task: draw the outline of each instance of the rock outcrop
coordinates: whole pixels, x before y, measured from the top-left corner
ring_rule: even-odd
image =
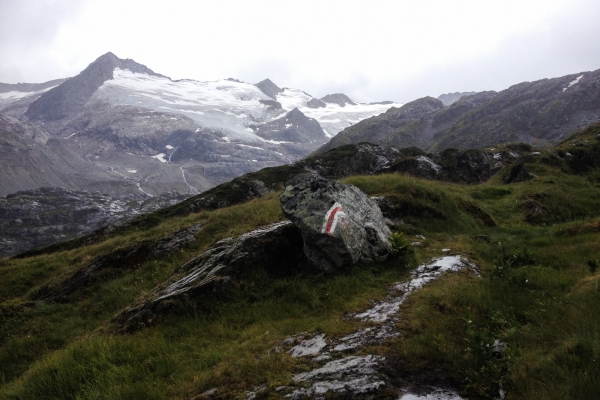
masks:
[[[67,279],[54,287],[45,287],[34,296],[36,300],[40,300],[48,303],[63,302],[68,301],[70,295],[98,281],[109,279],[123,274],[126,270],[135,268],[150,259],[162,257],[176,250],[186,247],[196,240],[194,235],[203,227],[200,223],[178,231],[156,240],[143,242],[135,246],[119,249],[97,258],[88,265],[80,269]]]
[[[342,337],[329,337],[321,333],[304,333],[290,337],[283,341],[281,350],[285,349],[288,354],[297,359],[307,369],[292,376],[292,383],[288,386],[281,386],[276,389],[280,396],[291,399],[361,398],[374,399],[384,398],[411,399],[463,400],[455,390],[447,387],[442,376],[432,375],[428,384],[423,384],[419,377],[403,376],[400,380],[393,371],[399,370],[395,360],[376,354],[363,354],[368,347],[379,345],[391,339],[401,337],[397,324],[401,317],[401,307],[410,295],[447,273],[467,273],[479,277],[479,267],[466,258],[454,254],[434,259],[411,271],[411,279],[404,282],[398,282],[389,287],[387,298],[374,302],[371,308],[362,312],[347,315],[347,317],[367,325]],[[270,391],[265,385],[262,390],[266,399]],[[246,400],[251,398],[256,391],[247,392]],[[361,351],[361,355],[350,355]]]
[[[348,104],[352,105],[356,105],[348,96],[342,93],[336,93],[334,94],[329,94],[320,99],[323,102],[328,103],[337,104],[342,107],[344,107]]]
[[[383,215],[376,203],[356,187],[310,174],[301,174],[288,181],[284,191],[280,197],[283,213],[300,229],[304,242],[304,252],[309,260],[319,268],[329,272],[344,268],[362,261],[381,261],[388,257],[390,249],[387,239],[390,233],[384,221]]]
[[[277,99],[277,94],[278,94],[284,91],[280,88],[274,83],[269,79],[268,78],[254,85],[257,87],[265,94],[275,100]]]
[[[176,304],[185,299],[197,300],[214,291],[222,290],[222,285],[237,284],[257,271],[263,271],[269,276],[285,276],[296,270],[299,266],[306,265],[306,260],[302,252],[302,238],[298,230],[288,221],[273,224],[264,228],[252,231],[235,238],[230,238],[219,241],[208,250],[178,268],[180,278],[165,288],[155,290],[150,299],[121,313],[115,320],[119,324],[122,331],[132,331],[150,324],[161,314],[173,308]]]

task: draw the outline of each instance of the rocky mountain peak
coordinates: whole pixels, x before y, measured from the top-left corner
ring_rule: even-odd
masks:
[[[319,108],[324,108],[326,107],[326,103],[318,99],[314,98],[312,98],[307,102],[307,106],[310,108],[316,109]]]
[[[253,126],[256,130],[256,134],[264,139],[289,142],[294,143],[323,143],[328,139],[317,120],[308,117],[297,108],[295,108],[282,117],[260,126]]]
[[[264,93],[268,96],[272,98],[273,100],[277,100],[277,94],[283,92],[283,89],[280,88],[269,79],[268,78],[254,85],[257,87]]]
[[[31,103],[25,115],[33,120],[51,121],[60,120],[79,111],[87,102],[96,91],[105,81],[113,79],[113,71],[117,68],[126,69],[134,72],[163,77],[163,75],[157,74],[145,66],[130,59],[121,60],[112,53],[108,52],[98,58],[79,74],[56,87],[41,95],[38,99]]]
[[[320,99],[321,100],[326,103],[332,103],[340,105],[341,107],[345,107],[346,104],[355,105],[356,105],[348,96],[342,93],[337,93],[333,94],[329,94]]]

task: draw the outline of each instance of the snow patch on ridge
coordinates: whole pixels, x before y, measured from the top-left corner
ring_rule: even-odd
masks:
[[[563,88],[563,92],[564,92],[569,88],[573,86],[579,82],[584,75],[581,75],[579,76],[569,83],[567,87]]]

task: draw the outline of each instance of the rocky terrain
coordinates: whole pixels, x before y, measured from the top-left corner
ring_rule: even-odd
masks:
[[[398,148],[416,146],[429,151],[438,151],[450,148],[465,149],[491,147],[510,142],[520,142],[541,146],[547,146],[558,143],[576,131],[592,125],[600,120],[600,70],[569,75],[562,77],[518,84],[499,92],[481,92],[461,97],[454,101],[460,94],[439,98],[425,97],[391,109],[384,114],[366,119],[342,131],[318,151],[323,151],[346,144],[366,141]]]
[[[144,198],[144,204],[151,204],[157,209],[161,203],[166,207],[147,216],[138,214],[138,205],[133,203],[132,208],[114,215],[110,220],[113,224],[117,219],[137,216],[133,221],[119,223],[121,227],[151,226],[164,218],[184,215],[205,210],[213,210],[259,198],[281,189],[287,180],[298,174],[309,172],[328,178],[339,178],[359,174],[401,173],[420,178],[464,184],[475,184],[484,182],[501,172],[505,183],[525,181],[534,178],[522,164],[522,159],[538,159],[541,155],[526,144],[511,144],[484,150],[464,150],[449,149],[438,153],[426,153],[416,147],[398,150],[390,147],[362,143],[357,145],[346,145],[317,156],[308,157],[292,164],[269,168],[243,175],[192,197],[167,193],[156,198],[139,194],[130,198]],[[16,248],[21,251],[77,236],[73,234],[62,236],[48,236],[47,240],[37,242],[37,230],[24,230],[18,236],[11,229],[1,236],[6,243],[11,243],[4,254],[14,254]],[[89,232],[101,226],[100,222],[92,220],[85,229],[81,229],[81,219],[74,214],[65,213],[56,215],[64,230],[71,232]],[[105,238],[106,230],[101,229],[95,233],[56,246],[71,246],[80,243],[88,243]],[[20,218],[37,221],[37,229],[42,230],[45,220],[38,220],[33,209],[25,209]],[[54,201],[58,210],[63,199],[50,197],[45,201],[51,205]],[[0,206],[8,209],[18,196]],[[562,155],[563,159],[573,163],[575,159]],[[78,194],[91,199],[96,197],[83,193]],[[106,202],[110,204],[109,198],[100,196]],[[492,224],[487,218],[484,212],[482,218]],[[379,204],[383,207],[391,207],[386,204]],[[176,200],[184,200],[174,205]],[[6,223],[11,223],[10,217]]]
[[[600,125],[593,126],[548,149],[532,149],[528,144],[505,145],[491,149],[426,153],[416,148],[397,149],[365,143],[347,145],[294,163],[249,173],[179,203],[80,238],[0,260],[0,351],[1,395],[8,398],[85,397],[128,398],[136,394],[185,399],[273,398],[446,399],[594,398],[599,389],[598,346],[598,236],[600,228]],[[337,174],[346,177],[340,182],[323,177]],[[395,167],[406,173],[384,173]]]
[[[134,217],[152,212],[162,207],[177,204],[187,196],[176,193],[167,193],[154,197],[141,194],[127,195],[109,195],[98,192],[79,191],[59,188],[40,188],[35,190],[17,192],[0,199],[0,257],[10,256],[30,249],[47,246],[59,242],[89,234],[100,228],[109,228],[113,225],[117,226]]]

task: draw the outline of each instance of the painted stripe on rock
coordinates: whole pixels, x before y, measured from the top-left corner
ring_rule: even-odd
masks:
[[[325,221],[323,225],[322,232],[326,234],[333,235],[335,231],[338,222],[341,216],[345,216],[343,209],[340,204],[336,202],[328,211],[325,216]]]

